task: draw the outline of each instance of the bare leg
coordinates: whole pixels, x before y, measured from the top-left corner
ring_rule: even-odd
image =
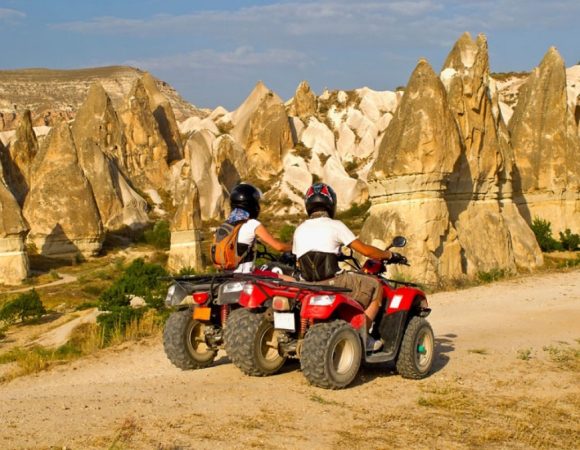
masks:
[[[365,310],[364,312],[367,320],[367,330],[370,329],[371,325],[376,317],[381,306],[380,302],[372,301],[369,305]]]

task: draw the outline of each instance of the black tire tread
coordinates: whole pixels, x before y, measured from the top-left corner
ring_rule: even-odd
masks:
[[[254,345],[255,337],[264,318],[264,315],[260,313],[255,313],[249,310],[241,308],[231,313],[224,331],[224,338],[225,348],[228,355],[233,364],[241,370],[246,375],[259,377],[268,376],[275,373],[280,369],[272,370],[267,370],[259,365],[254,356]]]
[[[327,322],[317,324],[310,328],[306,334],[301,355],[301,368],[305,377],[311,385],[327,389],[340,389],[346,386],[342,384],[336,384],[329,376],[326,371],[326,360],[327,344],[333,335],[346,326],[351,327],[348,323],[338,319],[337,321]]]
[[[183,370],[201,369],[211,365],[217,352],[214,351],[213,357],[207,361],[199,361],[194,358],[188,350],[185,340],[186,329],[191,319],[191,311],[187,308],[186,310],[176,311],[171,314],[167,320],[164,328],[163,337],[163,344],[165,353],[170,362],[175,366]]]
[[[428,327],[433,334],[432,328],[427,320],[418,316],[414,316],[409,322],[405,331],[397,359],[396,366],[397,371],[403,378],[412,379],[423,379],[428,375],[430,368],[426,373],[420,372],[417,369],[414,362],[415,344],[415,337],[418,331],[423,327]],[[434,358],[432,354],[432,363]]]

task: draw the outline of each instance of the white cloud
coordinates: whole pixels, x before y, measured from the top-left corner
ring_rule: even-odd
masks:
[[[239,70],[264,67],[286,66],[303,67],[309,64],[309,58],[304,54],[295,50],[281,49],[270,49],[263,51],[257,51],[248,46],[242,46],[230,51],[217,51],[212,49],[198,50],[190,52],[159,57],[125,61],[126,64],[146,69],[151,71],[162,70],[166,71],[183,70],[192,70],[213,72],[227,70]]]
[[[0,8],[0,21],[6,21],[6,22],[18,20],[26,18],[26,14],[20,11],[12,9],[4,8]]]
[[[195,13],[179,15],[162,14],[143,19],[111,17],[99,17],[84,21],[66,22],[52,25],[53,28],[80,33],[111,34],[122,34],[143,36],[158,33],[223,37],[224,38],[242,36],[248,37],[265,36],[279,37],[338,36],[351,36],[358,39],[362,36],[379,38],[398,37],[411,39],[416,42],[424,33],[446,35],[450,24],[454,34],[458,28],[456,24],[483,25],[488,29],[521,28],[519,29],[550,27],[563,23],[576,23],[580,12],[580,2],[576,0],[556,0],[548,2],[540,0],[499,0],[495,1],[461,0],[333,1],[327,0],[309,1],[305,0],[247,7],[229,11],[200,11]],[[425,22],[437,29],[420,28]]]

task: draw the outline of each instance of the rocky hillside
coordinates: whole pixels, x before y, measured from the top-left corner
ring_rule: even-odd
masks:
[[[481,271],[530,269],[542,264],[542,256],[529,225],[534,217],[550,220],[556,233],[567,228],[580,233],[579,65],[567,69],[556,49],[549,49],[540,65],[529,74],[491,75],[486,38],[482,34],[475,39],[466,33],[456,42],[439,74],[424,60],[419,61],[404,92],[376,91],[366,88],[349,91],[326,91],[317,96],[304,81],[290,100],[284,101],[260,81],[234,112],[219,108],[205,115],[195,108],[176,106],[175,96],[150,75],[126,68],[103,68],[104,73],[114,72],[127,77],[99,77],[90,69],[78,86],[71,81],[83,71],[61,72],[42,90],[18,91],[20,104],[35,108],[31,113],[18,110],[11,123],[14,131],[4,134],[5,147],[0,148],[4,188],[2,213],[4,228],[0,237],[11,250],[0,254],[0,268],[19,257],[21,270],[17,274],[4,270],[1,282],[20,282],[27,267],[25,248],[53,258],[88,257],[98,252],[106,234],[136,230],[163,216],[172,222],[171,268],[201,267],[200,221],[224,217],[229,190],[240,181],[252,181],[265,192],[269,212],[287,217],[303,210],[302,195],[311,183],[320,179],[332,185],[338,193],[340,211],[370,200],[372,205],[362,231],[363,238],[382,246],[398,233],[408,236],[410,244],[404,252],[414,264],[400,275],[430,282],[473,276]],[[64,85],[77,94],[74,108],[47,122],[53,127],[32,128],[43,104],[53,111],[65,111],[73,102],[66,98]],[[13,104],[7,86],[0,77],[0,100]],[[39,142],[39,131],[49,134]]]
[[[91,84],[100,83],[116,106],[120,105],[124,96],[128,94],[134,81],[145,73],[137,68],[122,66],[103,67],[72,70],[29,69],[17,70],[0,70],[0,131],[13,129],[16,113],[28,109],[32,111],[33,126],[52,125],[57,117],[72,119],[85,99]],[[203,113],[187,102],[165,81],[155,80],[158,88],[170,102],[179,120]]]

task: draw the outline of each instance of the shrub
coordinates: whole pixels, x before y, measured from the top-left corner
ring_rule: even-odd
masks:
[[[345,220],[355,218],[363,217],[367,213],[371,206],[371,203],[368,199],[365,203],[359,204],[355,204],[353,203],[349,209],[341,212],[336,217],[341,220]]]
[[[141,259],[136,259],[117,280],[105,291],[99,296],[99,309],[108,313],[100,315],[97,320],[102,327],[106,338],[110,338],[114,329],[122,333],[130,322],[141,318],[146,308],[134,309],[130,305],[130,296],[138,296],[144,298],[148,307],[159,309],[163,307],[163,301],[165,294],[165,283],[160,278],[168,275],[161,265],[146,263]]]
[[[553,238],[551,228],[551,223],[538,217],[534,217],[531,228],[535,235],[537,241],[542,251],[548,252],[561,249],[561,244]]]
[[[485,283],[489,283],[497,281],[502,279],[509,275],[509,271],[503,269],[495,268],[487,272],[483,271],[477,272],[477,276],[480,282]]]
[[[169,222],[163,220],[155,223],[153,229],[145,231],[143,237],[145,242],[156,247],[160,249],[169,249],[170,245],[171,237]]]
[[[13,323],[18,319],[23,322],[30,318],[39,318],[47,312],[37,292],[34,289],[20,295],[14,300],[7,302],[0,310],[0,321],[7,323]]]
[[[285,224],[281,229],[279,233],[279,237],[281,241],[286,242],[292,242],[294,232],[296,228],[295,226],[287,224]]]
[[[560,232],[560,241],[562,246],[564,250],[574,251],[578,249],[580,245],[580,234],[573,234],[570,229],[565,229],[564,233]]]
[[[298,156],[303,158],[306,162],[310,161],[312,157],[312,150],[308,147],[307,147],[300,141],[295,145],[294,150],[294,154]]]

